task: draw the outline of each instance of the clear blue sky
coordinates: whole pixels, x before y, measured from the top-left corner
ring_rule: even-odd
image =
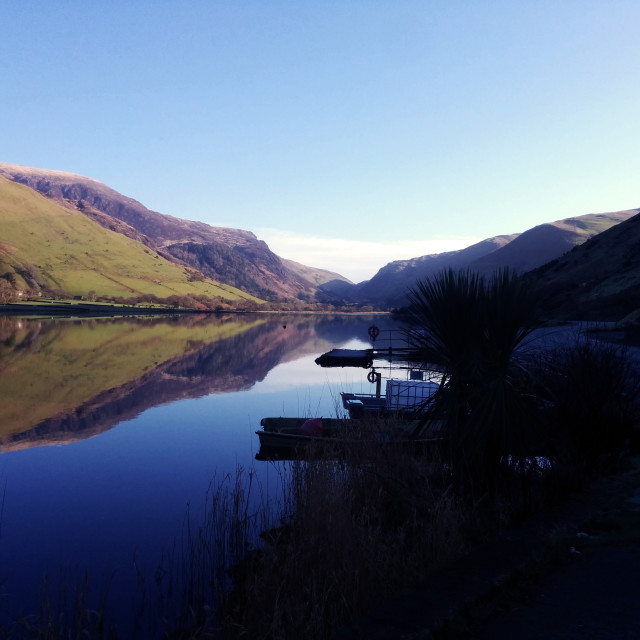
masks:
[[[640,3],[636,0],[532,0],[524,3],[511,0],[290,0],[162,1],[15,0],[3,4],[0,20],[0,161],[91,176],[161,212],[218,225],[252,230],[282,256],[340,272],[356,281],[368,278],[389,261],[467,245],[478,239],[526,230],[537,224],[571,216],[640,207]]]

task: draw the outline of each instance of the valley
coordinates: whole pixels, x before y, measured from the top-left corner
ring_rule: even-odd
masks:
[[[337,273],[309,266],[278,256],[251,231],[209,225],[149,210],[142,203],[123,195],[96,180],[71,173],[0,163],[0,303],[43,298],[79,300],[142,307],[210,311],[241,310],[319,311],[328,310],[390,310],[405,307],[409,290],[419,280],[430,278],[445,269],[467,269],[488,277],[497,269],[507,268],[525,276],[540,292],[545,316],[563,318],[577,313],[592,319],[635,321],[636,301],[640,280],[640,269],[635,248],[640,242],[640,224],[635,222],[640,208],[579,216],[539,225],[524,232],[491,237],[460,250],[395,261],[382,266],[371,279],[356,284]]]

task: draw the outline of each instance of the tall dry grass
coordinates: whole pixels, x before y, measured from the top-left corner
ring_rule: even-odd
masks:
[[[291,482],[286,488],[282,523],[265,534],[268,544],[260,554],[253,556],[247,571],[238,575],[234,588],[223,601],[221,608],[221,636],[229,638],[281,639],[303,637],[313,639],[329,638],[341,625],[388,597],[401,587],[415,584],[430,571],[462,551],[469,523],[468,509],[461,506],[452,491],[437,453],[416,456],[412,451],[389,442],[367,440],[368,444],[342,448],[339,456],[321,449],[311,452],[308,460],[292,462]]]
[[[151,637],[204,638],[220,627],[219,608],[224,596],[232,588],[231,569],[247,562],[257,550],[261,532],[270,527],[278,507],[268,505],[255,481],[255,471],[237,467],[235,472],[213,480],[207,491],[203,513],[197,516],[188,505],[181,532],[174,541],[173,547],[165,551],[154,577],[154,586],[145,611],[140,612],[139,621],[147,624],[146,631]]]

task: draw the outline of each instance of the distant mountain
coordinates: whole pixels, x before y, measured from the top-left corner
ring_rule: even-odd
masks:
[[[331,282],[321,286],[320,293],[328,299],[341,299],[347,302],[372,305],[385,308],[403,307],[407,302],[407,291],[419,280],[430,277],[447,268],[460,269],[469,269],[488,276],[500,267],[507,267],[520,273],[525,273],[561,256],[576,246],[637,214],[639,209],[617,212],[585,215],[540,225],[520,234],[505,235],[487,239],[461,250],[391,262],[381,269],[371,280],[355,285]]]
[[[537,288],[542,301],[542,309],[547,315],[555,318],[607,320],[625,320],[636,325],[640,323],[640,214],[640,209],[635,209],[630,211],[636,215],[596,235],[555,260],[529,272],[526,276]]]
[[[407,260],[395,261],[385,266],[369,281],[357,285],[357,301],[365,303],[392,307],[405,305],[407,289],[415,284],[417,280],[426,278],[446,268],[458,269],[467,267],[476,260],[508,244],[516,235],[510,236],[500,236],[482,241],[462,250],[424,256]]]
[[[213,226],[151,211],[138,202],[93,179],[73,174],[0,163],[0,197],[9,197],[6,178],[44,196],[57,213],[47,210],[47,224],[32,216],[35,209],[43,208],[42,201],[36,206],[25,193],[11,195],[12,205],[0,210],[0,280],[19,281],[47,290],[86,293],[87,282],[94,282],[91,290],[109,295],[165,294],[172,289],[181,295],[193,295],[207,283],[217,286],[220,297],[251,296],[269,300],[322,302],[390,309],[406,305],[408,291],[420,279],[428,278],[447,268],[470,269],[486,275],[503,266],[521,272],[551,273],[539,268],[560,258],[591,239],[597,238],[635,216],[640,209],[585,215],[540,225],[523,233],[491,237],[462,250],[392,262],[381,268],[371,280],[355,284],[338,274],[278,257],[250,231]],[[559,261],[548,291],[564,291],[556,297],[548,296],[547,305],[567,305],[568,291],[577,278],[585,293],[596,279],[573,274],[581,266]],[[598,272],[608,272],[606,265],[618,264],[619,248],[613,246],[599,260]],[[608,301],[613,308],[627,309],[626,293],[616,290]],[[171,265],[175,272],[159,275],[159,266]],[[108,241],[95,235],[97,227],[110,234]],[[49,236],[52,216],[56,219],[54,232]],[[590,263],[590,254],[584,253],[582,259]],[[581,300],[582,309],[587,310],[587,299]],[[592,300],[601,299],[599,291]]]
[[[170,261],[196,269],[208,277],[248,292],[262,299],[290,299],[313,300],[319,285],[332,280],[349,281],[342,276],[282,259],[271,251],[266,244],[249,231],[213,226],[200,222],[190,221],[149,210],[136,200],[127,197],[96,180],[70,173],[25,167],[19,165],[0,163],[0,176],[25,185],[69,208],[79,211],[105,228],[136,240]]]
[[[104,296],[112,298],[140,299],[153,296],[160,298],[203,296],[210,300],[259,302],[257,298],[240,290],[205,277],[194,269],[167,260],[151,248],[130,237],[104,228],[76,209],[65,207],[41,195],[32,189],[0,177],[0,285],[38,295],[58,295],[87,297]]]
[[[539,225],[518,235],[510,242],[499,249],[475,260],[470,267],[486,275],[494,272],[497,268],[508,267],[520,273],[527,272],[555,259],[598,234],[630,218],[638,213],[639,209],[584,215]]]

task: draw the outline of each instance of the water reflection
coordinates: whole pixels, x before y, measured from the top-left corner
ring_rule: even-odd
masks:
[[[90,576],[95,607],[100,605],[104,585],[109,585],[109,607],[126,617],[141,575],[151,583],[163,551],[172,546],[184,523],[186,504],[195,516],[202,507],[210,482],[241,467],[254,472],[259,500],[279,494],[282,470],[254,459],[260,445],[255,433],[263,416],[332,415],[341,391],[365,392],[371,389],[363,369],[323,369],[313,362],[319,354],[339,346],[368,346],[367,333],[372,317],[244,314],[87,320],[0,318],[0,621],[37,610],[42,602],[43,576],[48,573],[56,589],[61,570],[81,578],[86,570]]]
[[[96,435],[152,407],[182,399],[250,389],[278,364],[321,352],[337,343],[361,336],[363,319],[344,316],[288,316],[275,318],[257,314],[195,315],[152,318],[133,318],[78,320],[45,320],[0,317],[0,450],[5,451],[38,445],[68,442]]]

